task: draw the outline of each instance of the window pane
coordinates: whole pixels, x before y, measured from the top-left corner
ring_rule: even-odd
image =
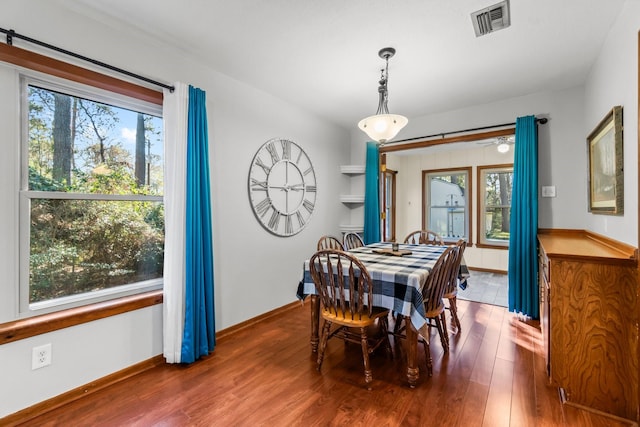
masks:
[[[482,174],[484,182],[484,218],[480,218],[484,225],[484,236],[487,243],[495,242],[508,243],[510,232],[510,209],[512,194],[512,189],[513,173],[511,168],[503,169],[484,170]]]
[[[163,149],[162,118],[29,85],[28,89],[29,169],[29,190],[111,194],[146,194],[161,195],[163,191]]]
[[[466,191],[467,173],[453,173],[449,174],[429,174],[429,215],[428,228],[433,231],[439,234],[445,239],[454,239],[465,238],[467,233]]]
[[[489,172],[485,173],[485,179],[486,189],[485,200],[486,206],[511,206],[511,194],[513,174],[511,171],[502,171],[500,172]]]
[[[504,208],[487,208],[485,212],[485,235],[486,239],[491,240],[508,241],[510,233],[509,227],[510,207]]]
[[[161,202],[33,199],[31,204],[30,257],[30,283],[29,302],[33,303],[70,295],[74,295],[162,277],[163,271],[164,227],[164,210]]]

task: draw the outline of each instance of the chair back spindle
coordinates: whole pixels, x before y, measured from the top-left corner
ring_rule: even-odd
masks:
[[[444,245],[444,242],[441,236],[435,232],[430,230],[418,230],[408,234],[403,242],[406,244],[419,244],[440,245]]]
[[[342,242],[338,238],[328,235],[326,235],[321,237],[318,241],[317,246],[318,251],[327,249],[344,250]]]
[[[349,232],[344,235],[343,241],[343,245],[345,250],[349,250],[364,246],[364,242],[360,236],[360,235],[354,232]]]

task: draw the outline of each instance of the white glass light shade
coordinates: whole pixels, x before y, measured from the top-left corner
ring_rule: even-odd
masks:
[[[510,148],[508,144],[506,143],[502,143],[497,146],[497,148],[498,152],[503,153],[504,153],[508,152]]]
[[[363,119],[358,123],[358,127],[368,135],[372,140],[383,143],[395,137],[402,128],[408,123],[408,119],[404,116],[393,114],[378,114]]]

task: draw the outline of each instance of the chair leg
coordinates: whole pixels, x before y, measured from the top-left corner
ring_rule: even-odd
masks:
[[[331,322],[325,320],[322,332],[320,344],[318,351],[317,364],[317,370],[320,372],[323,361],[324,354],[328,339],[328,337],[331,325]]]
[[[399,333],[400,335],[402,323],[404,317],[402,314],[398,313],[397,313],[395,317],[394,328],[394,329],[393,333],[396,337]]]
[[[449,307],[452,319],[452,324],[454,324],[457,329],[458,334],[461,330],[461,325],[458,317],[457,310],[457,297],[455,296],[453,297],[448,299],[449,303]]]
[[[384,318],[380,318],[380,323],[381,333],[382,333],[385,340],[387,352],[392,355],[393,358],[393,354],[388,334],[389,334],[388,327],[388,317],[382,317]]]
[[[442,346],[445,352],[449,352],[449,347],[448,338],[446,332],[446,323],[444,323],[441,315],[434,318],[438,332],[439,333]]]
[[[424,346],[426,365],[427,363],[427,372],[430,377],[432,376],[433,367],[432,364],[432,358],[430,352],[430,347],[429,340],[424,339],[426,340],[421,340]]]
[[[443,334],[445,338],[446,342],[446,349],[448,352],[450,344],[448,330],[447,325],[445,312],[443,311],[441,314],[442,324],[443,330]]]
[[[360,328],[362,349],[364,365],[365,381],[369,390],[370,388],[370,384],[372,381],[372,372],[370,367],[369,352],[368,340],[366,330],[366,328]]]

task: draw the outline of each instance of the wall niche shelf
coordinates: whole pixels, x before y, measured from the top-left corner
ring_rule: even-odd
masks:
[[[351,175],[360,175],[365,173],[365,166],[363,165],[343,165],[339,167],[342,174]]]
[[[365,173],[365,165],[343,165],[339,167],[342,174],[351,176],[362,175]],[[350,205],[359,205],[364,203],[364,194],[344,194],[340,196],[340,201],[345,204]]]
[[[338,199],[347,206],[351,210],[356,209],[364,204],[364,188],[362,188],[362,194],[341,194]],[[365,165],[340,165],[340,172],[344,175],[348,175],[352,180],[357,176],[365,175]],[[362,234],[364,231],[364,226],[361,224],[340,224],[340,232],[344,234],[352,232]],[[351,221],[361,222],[358,219],[351,218]]]
[[[340,201],[346,204],[363,204],[364,202],[364,195],[341,195],[340,197]]]

